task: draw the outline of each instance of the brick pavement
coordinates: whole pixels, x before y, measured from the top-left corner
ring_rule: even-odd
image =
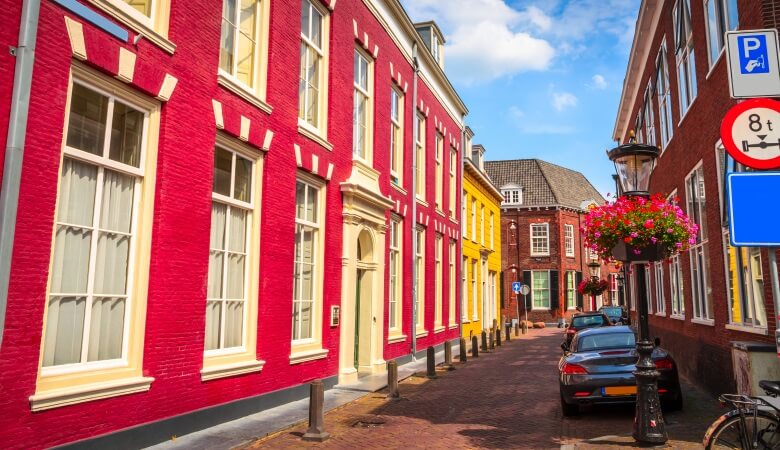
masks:
[[[458,364],[455,371],[439,372],[439,378],[432,380],[415,376],[401,383],[402,400],[392,401],[385,398],[384,391],[372,394],[326,413],[325,425],[332,438],[322,443],[303,442],[300,438],[307,424],[299,424],[263,439],[250,443],[245,449],[268,448],[290,449],[309,448],[339,449],[360,447],[373,449],[418,448],[526,448],[533,449],[632,448],[631,430],[633,418],[633,407],[600,407],[585,411],[579,417],[563,418],[560,410],[556,367],[560,355],[561,329],[533,330],[527,335],[478,358],[470,358],[466,364]],[[684,383],[686,405],[684,411],[667,414],[667,429],[671,439],[666,448],[701,448],[700,442],[706,428],[722,411],[712,398]]]

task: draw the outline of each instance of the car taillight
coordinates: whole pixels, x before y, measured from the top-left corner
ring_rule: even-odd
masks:
[[[562,373],[567,375],[580,374],[588,374],[587,370],[583,367],[577,364],[565,363],[562,369]]]
[[[664,369],[671,370],[673,367],[673,361],[669,358],[664,358],[662,359],[656,360],[655,363],[657,369]]]

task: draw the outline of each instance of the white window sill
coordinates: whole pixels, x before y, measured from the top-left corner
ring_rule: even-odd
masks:
[[[305,137],[313,141],[323,147],[329,151],[332,151],[333,145],[320,135],[318,130],[315,129],[306,123],[299,120],[298,127],[298,132]]]
[[[417,332],[415,337],[418,338],[424,337],[428,336],[428,331],[426,330],[422,330],[424,331]]]
[[[262,371],[265,361],[259,360],[252,360],[250,361],[244,361],[236,363],[214,366],[208,367],[201,369],[201,380],[205,381]]]
[[[458,324],[457,323],[453,323],[455,324],[449,325],[449,328],[450,330],[458,328]]]
[[[426,207],[430,207],[429,206],[428,202],[425,201],[423,197],[422,197],[418,195],[420,194],[416,195],[416,202],[421,205]]]
[[[547,308],[541,307],[543,308],[537,307],[532,307],[532,311],[549,311],[550,309],[551,308]]]
[[[248,87],[245,86],[228,76],[222,73],[218,73],[218,84],[268,114],[271,114],[273,108]]]
[[[405,334],[396,334],[388,336],[387,342],[390,344],[395,343],[402,342],[406,341],[407,337]]]
[[[450,221],[457,225],[459,223],[456,217],[456,216],[451,213],[450,218],[449,216]]]
[[[472,317],[472,321],[475,322],[479,322],[479,317],[475,315],[475,316]]]
[[[120,22],[143,36],[143,37],[170,54],[175,53],[176,45],[155,30],[147,24],[140,21],[120,8],[106,0],[90,0],[90,2],[119,21]]]
[[[467,317],[465,317],[461,319],[461,323],[463,324],[467,324],[471,322],[470,321]]]
[[[546,257],[550,256],[550,253],[548,252],[546,253],[531,253],[530,256],[533,257]]]
[[[666,317],[666,313],[664,312],[658,312],[654,314],[657,316],[664,317]]]
[[[446,327],[444,326],[436,326],[433,331],[435,333],[433,334],[439,333],[446,330]]]
[[[438,206],[436,209],[436,213],[441,216],[441,217],[446,218],[447,216]]]
[[[677,125],[678,129],[679,128],[684,120],[688,115],[697,99],[698,99],[698,90],[697,92],[697,96],[692,100],[688,106],[688,107],[682,115]]]
[[[405,196],[408,194],[406,190],[399,184],[391,181],[390,185],[396,190],[398,191]]]
[[[675,314],[671,314],[669,317],[672,319],[678,320],[685,321],[685,315]]]
[[[327,355],[329,350],[325,349],[316,349],[312,350],[294,352],[289,355],[290,364],[297,364],[301,363],[325,358]]]
[[[37,393],[29,397],[31,411],[39,411],[96,400],[130,394],[148,391],[155,378],[139,376],[135,377],[76,386]]]
[[[724,328],[731,330],[748,333],[760,335],[768,335],[768,330],[765,328],[756,327],[748,325],[735,324],[726,324]]]
[[[692,320],[691,318],[691,323],[700,324],[698,325],[714,326],[714,321],[713,319],[709,319],[693,318]]]

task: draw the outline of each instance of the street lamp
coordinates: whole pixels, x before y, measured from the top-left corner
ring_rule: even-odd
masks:
[[[591,281],[595,287],[595,283],[599,281],[600,271],[600,265],[598,262],[591,260],[587,265],[589,269],[591,277]],[[596,295],[594,291],[591,291],[591,311],[596,311]]]
[[[643,267],[646,261],[631,261],[637,267],[636,274],[637,285],[640,339],[637,343],[637,350],[639,357],[634,374],[637,381],[637,394],[633,436],[637,442],[649,444],[661,444],[668,441],[658,395],[657,382],[659,375],[652,357],[654,345],[649,338],[649,334],[645,271]],[[607,152],[608,157],[614,164],[624,195],[649,197],[649,183],[651,174],[660,151],[656,146],[634,143],[633,134],[628,143],[617,147]]]

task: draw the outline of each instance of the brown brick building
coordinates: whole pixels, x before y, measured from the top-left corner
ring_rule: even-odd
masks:
[[[724,172],[743,170],[725,152],[720,141],[720,123],[726,112],[737,101],[730,98],[723,36],[725,31],[776,28],[780,16],[780,0],[646,1],[641,4],[613,136],[616,141],[626,142],[632,129],[638,141],[656,145],[662,150],[651,179],[650,192],[679,198],[680,206],[702,229],[693,248],[668,261],[655,263],[649,268],[648,289],[651,334],[658,336],[679,364],[681,372],[714,392],[732,391],[749,376],[746,351],[732,351],[736,347],[758,349],[750,353],[752,372],[765,371],[762,377],[775,379],[780,374],[772,338],[776,327],[767,250],[758,248],[735,248],[729,245],[727,217],[723,200]],[[629,287],[630,297],[635,300],[637,293]]]
[[[605,200],[581,173],[537,159],[487,161],[484,169],[505,197],[501,207],[502,273],[502,313],[504,317],[524,319],[525,305],[512,291],[512,281],[520,281],[532,288],[528,298],[528,321],[556,322],[568,312],[579,306],[585,310],[593,309],[591,299],[577,295],[576,288],[579,282],[590,275],[587,265],[590,256],[583,246],[579,230],[581,218],[590,203],[602,204]],[[596,299],[596,307],[611,301],[617,303],[616,290],[612,290]],[[602,278],[607,278],[607,266],[602,266],[600,274]]]

